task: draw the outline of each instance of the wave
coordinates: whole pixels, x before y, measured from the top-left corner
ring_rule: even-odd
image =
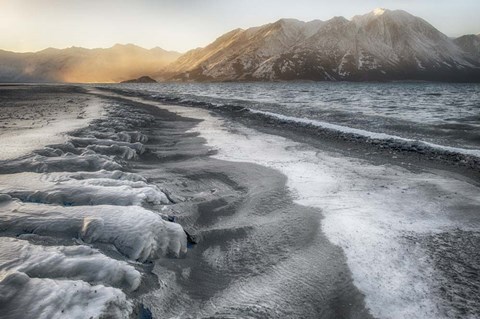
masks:
[[[149,91],[107,88],[107,90],[126,95],[147,98],[163,103],[201,108],[215,111],[234,118],[243,117],[258,121],[259,126],[273,122],[289,130],[300,130],[304,133],[311,133],[316,136],[322,134],[345,140],[350,140],[356,143],[362,142],[375,147],[385,149],[390,149],[397,152],[412,152],[425,155],[440,160],[475,168],[480,168],[480,150],[467,148],[449,146],[422,140],[408,138],[392,134],[371,131],[322,121],[290,116],[273,112],[254,109],[245,101],[207,98],[202,96],[188,95],[159,94]]]
[[[356,136],[367,138],[369,143],[378,144],[382,141],[386,141],[391,146],[395,146],[400,147],[404,150],[419,151],[424,151],[428,149],[442,152],[472,156],[474,156],[480,159],[480,150],[446,146],[419,140],[415,140],[388,134],[369,131],[330,123],[321,121],[302,118],[298,118],[270,112],[249,109],[248,112],[255,114],[259,114],[285,122],[316,127],[323,129],[349,134]]]

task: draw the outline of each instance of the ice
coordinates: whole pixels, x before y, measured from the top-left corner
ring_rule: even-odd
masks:
[[[127,300],[125,295],[121,290],[101,285],[92,286],[82,281],[31,278],[23,273],[15,272],[6,276],[0,283],[0,316],[5,319],[28,318],[46,319],[67,318],[71,319],[108,318],[128,319],[133,310],[133,304]]]
[[[59,174],[50,174],[44,175],[45,180],[52,182],[56,182],[67,181],[71,179],[81,180],[90,179],[95,179],[99,178],[102,179],[123,180],[135,182],[146,182],[146,179],[142,176],[138,174],[120,171],[118,170],[112,171],[102,170],[92,172],[77,172],[67,173],[63,172]]]
[[[73,112],[69,113],[63,113],[59,112],[55,118],[47,122],[46,119],[36,117],[35,120],[38,122],[45,121],[45,125],[40,127],[35,127],[29,126],[21,129],[17,129],[3,132],[0,132],[0,138],[2,142],[2,151],[0,154],[0,160],[4,160],[16,158],[27,154],[46,145],[65,142],[68,136],[65,133],[85,126],[94,119],[102,116],[103,110],[103,104],[99,98],[93,98],[88,102],[82,117],[77,117],[77,114]],[[32,110],[26,109],[24,117],[32,117],[38,110]],[[48,105],[43,106],[36,106],[43,108],[48,112]]]
[[[476,216],[463,213],[468,209],[476,212],[480,206],[479,188],[467,181],[451,176],[432,173],[416,173],[396,166],[379,165],[333,153],[321,152],[305,144],[297,143],[282,137],[266,134],[228,122],[232,130],[225,129],[227,125],[223,120],[211,116],[208,111],[178,106],[165,105],[161,106],[180,115],[204,120],[194,130],[207,140],[208,145],[217,150],[215,157],[224,160],[253,163],[277,169],[288,177],[288,186],[295,195],[299,204],[318,208],[323,230],[333,243],[343,248],[356,286],[364,293],[367,307],[375,317],[388,318],[445,318],[445,308],[449,307],[434,291],[441,279],[430,262],[426,253],[412,238],[445,231],[478,229],[480,222]],[[226,293],[225,298],[238,298],[238,290],[243,289],[249,292],[258,290],[259,296],[274,284],[267,280],[263,283],[248,283],[246,287],[233,287],[233,297]],[[213,248],[208,255],[213,263],[219,262],[216,252]],[[298,259],[315,258],[315,252],[311,249],[311,255],[298,255]],[[287,273],[296,271],[299,266],[294,263],[289,266]],[[241,222],[233,220],[234,224]]]
[[[93,132],[92,134],[95,138],[100,139],[110,139],[112,140],[125,142],[132,143],[139,142],[144,143],[148,141],[148,137],[142,133],[138,131],[123,131],[118,133],[112,132],[111,133],[105,132]]]
[[[127,142],[117,141],[107,139],[85,138],[73,138],[69,140],[73,145],[77,147],[98,146],[102,146],[106,147],[111,146],[125,147],[134,150],[136,153],[141,154],[145,151],[144,145],[142,143],[138,142],[131,143]]]
[[[135,181],[116,179],[97,177],[99,178],[68,179],[69,174],[55,173],[46,175],[37,173],[0,174],[0,191],[11,195],[24,201],[40,203],[57,204],[69,206],[88,205],[99,205],[106,204],[127,206],[147,204],[158,205],[170,203],[166,195],[156,185],[148,184],[143,181]],[[72,176],[82,176],[77,173]],[[82,177],[88,176],[85,172]],[[94,176],[93,172],[90,177]]]
[[[4,163],[0,166],[0,173],[20,172],[24,171],[45,172],[68,171],[66,172],[83,171],[112,170],[117,170],[121,169],[121,165],[112,160],[110,157],[97,154],[93,152],[84,152],[83,154],[79,155],[68,153],[61,156],[53,157],[38,155],[30,157],[11,161]]]
[[[142,262],[154,260],[165,255],[181,256],[187,252],[187,239],[182,227],[178,224],[166,221],[158,214],[138,206],[114,206],[108,205],[67,207],[22,203],[17,200],[7,201],[0,202],[0,209],[4,212],[0,217],[0,231],[14,233],[18,235],[27,233],[64,238],[77,238],[89,244],[102,243],[114,245],[118,251],[131,259]]]
[[[141,275],[134,267],[129,265],[125,262],[112,259],[102,254],[97,250],[84,245],[80,246],[43,246],[30,244],[28,241],[4,237],[0,237],[0,278],[4,278],[9,274],[17,272],[21,272],[26,274],[32,278],[44,278],[59,279],[66,278],[85,281],[91,284],[102,284],[132,291],[136,290],[140,284],[141,279]]]

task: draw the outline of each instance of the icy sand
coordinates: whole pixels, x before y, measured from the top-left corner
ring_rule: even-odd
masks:
[[[33,87],[4,98],[3,106],[25,100],[55,100],[56,95],[78,97],[72,113],[83,112],[89,101],[106,107],[102,117],[89,120],[85,128],[66,134],[53,145],[37,144],[34,153],[3,161],[0,168],[0,313],[6,318],[137,318],[150,313],[156,318],[447,318],[456,317],[475,318],[479,316],[478,270],[480,263],[475,248],[480,244],[479,185],[474,174],[456,174],[467,171],[431,169],[426,162],[401,163],[395,160],[372,160],[345,155],[345,150],[323,149],[321,144],[301,142],[302,136],[281,137],[275,129],[245,125],[202,109],[162,104],[152,100],[98,89],[87,88]],[[188,247],[185,230],[194,235],[199,244]]]
[[[322,228],[332,242],[344,249],[356,286],[365,294],[367,306],[375,317],[386,318],[448,318],[452,316],[463,315],[473,318],[478,314],[479,292],[467,297],[462,297],[462,291],[475,284],[469,274],[458,275],[441,266],[447,257],[457,267],[478,269],[479,261],[476,255],[465,255],[459,250],[455,256],[443,256],[437,251],[453,247],[464,241],[477,242],[480,228],[480,218],[478,214],[480,207],[480,190],[478,183],[462,176],[439,171],[412,171],[393,165],[379,165],[329,152],[320,152],[306,144],[298,143],[282,137],[262,133],[211,115],[207,110],[179,106],[164,105],[159,106],[183,116],[197,118],[203,121],[191,131],[200,133],[217,152],[215,158],[229,161],[255,163],[278,170],[288,177],[288,186],[295,195],[296,203],[320,209],[318,219],[324,217]],[[293,264],[291,270],[298,266]]]
[[[45,145],[61,143],[66,141],[65,133],[85,126],[93,119],[100,117],[103,109],[100,100],[94,97],[89,97],[57,87],[54,95],[49,91],[41,88],[24,86],[15,87],[15,93],[17,100],[23,95],[22,103],[11,103],[5,93],[5,89],[9,90],[8,94],[12,94],[12,86],[0,87],[0,137],[2,149],[0,153],[0,160],[12,159],[29,153]],[[36,90],[38,93],[35,99],[31,99],[31,92]]]
[[[132,295],[148,286],[143,280],[149,277],[143,266],[161,258],[180,258],[188,252],[186,235],[181,225],[170,221],[166,215],[160,212],[170,200],[159,184],[150,184],[143,175],[125,171],[128,160],[137,160],[145,151],[146,136],[137,130],[149,124],[154,118],[147,112],[130,108],[127,112],[113,102],[87,94],[81,88],[57,86],[3,87],[1,115],[6,126],[0,138],[1,147],[9,151],[0,162],[0,318],[132,318],[141,313],[141,303],[134,301]],[[10,142],[19,146],[10,148]],[[33,117],[36,123],[29,123]]]

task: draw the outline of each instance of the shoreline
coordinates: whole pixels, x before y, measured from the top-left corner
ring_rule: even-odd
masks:
[[[229,315],[278,318],[285,317],[317,318],[333,316],[371,318],[364,304],[363,296],[353,284],[343,253],[340,248],[331,244],[319,230],[321,221],[318,211],[295,204],[285,185],[286,177],[276,171],[259,165],[224,161],[213,158],[214,153],[194,129],[201,121],[172,113],[150,105],[119,99],[107,98],[109,116],[94,121],[87,127],[71,133],[68,143],[52,145],[22,158],[3,162],[0,176],[2,180],[0,241],[15,240],[14,244],[36,250],[46,244],[63,256],[62,247],[93,247],[103,268],[118,262],[134,278],[143,278],[129,281],[126,290],[122,283],[110,282],[103,272],[99,272],[100,279],[94,280],[86,275],[80,266],[81,257],[77,251],[69,252],[71,266],[63,269],[38,266],[37,275],[50,268],[51,272],[39,281],[32,272],[28,281],[34,297],[36,284],[63,282],[67,291],[80,283],[85,292],[81,298],[91,304],[97,300],[98,311],[117,314],[118,318],[136,318],[142,311],[151,312],[154,318],[182,314],[208,317]],[[158,216],[174,216],[181,225],[200,241],[185,254],[168,254],[147,250],[152,239],[137,240],[159,227],[168,227]],[[23,317],[32,304],[43,308],[42,298],[22,305],[23,298],[5,301],[3,311],[7,318],[19,318],[14,309],[23,309]],[[1,281],[0,290],[17,291],[10,283],[20,275],[8,273],[9,281]],[[92,297],[93,284],[115,286]],[[109,309],[102,308],[99,297],[106,298]],[[141,247],[131,250],[131,241],[141,243]],[[163,247],[165,238],[153,240]],[[81,231],[76,232],[77,220],[81,221]],[[93,272],[98,273],[89,262],[84,261]],[[162,193],[166,195],[168,202],[163,202]],[[46,295],[54,293],[41,288]],[[10,259],[18,253],[12,250]],[[57,278],[71,278],[69,282]],[[135,150],[133,157],[128,149]]]
[[[157,98],[141,91],[133,92],[129,89],[125,90],[99,87],[97,89],[118,93],[131,97],[137,97],[149,101],[165,104],[179,105],[184,107],[204,109],[259,131],[281,136],[299,142],[305,142],[321,150],[339,152],[346,156],[363,159],[378,164],[391,164],[401,166],[413,171],[436,170],[446,171],[463,176],[474,183],[480,183],[480,158],[464,154],[458,154],[450,152],[439,152],[433,148],[430,153],[428,147],[420,151],[392,143],[388,140],[381,142],[361,136],[307,125],[301,125],[269,117],[264,118],[259,114],[247,111],[244,107],[233,106],[221,108],[203,103],[192,104],[169,99]]]
[[[33,251],[46,245],[62,258],[66,246],[91,250],[108,267],[117,263],[131,277],[122,284],[105,277],[95,280],[85,274],[81,267],[68,267],[44,277],[56,283],[58,277],[72,279],[65,286],[80,282],[88,301],[93,284],[108,285],[112,290],[102,290],[102,297],[117,299],[106,312],[121,311],[123,318],[137,318],[139,314],[151,312],[154,317],[226,316],[327,318],[336,317],[350,318],[395,317],[443,318],[476,313],[475,305],[480,298],[471,288],[479,279],[468,277],[470,272],[455,273],[457,267],[476,268],[480,262],[474,254],[463,254],[463,244],[480,242],[478,180],[470,168],[387,150],[374,152],[363,144],[330,137],[320,139],[305,133],[291,132],[276,123],[263,123],[258,119],[213,113],[209,110],[163,103],[88,89],[85,94],[104,100],[108,115],[91,122],[89,126],[71,133],[67,143],[52,145],[22,158],[3,162],[0,171],[0,204],[5,212],[0,215],[0,243],[10,240]],[[20,278],[17,272],[8,276],[3,289],[12,289],[10,284],[26,279],[32,285],[40,284],[38,278]],[[195,237],[199,244],[188,248],[183,229]],[[73,265],[81,261],[81,253],[67,251]],[[14,303],[24,308],[21,297]],[[449,250],[448,260],[440,252]],[[20,318],[13,313],[8,318]],[[466,298],[463,291],[471,291]]]
[[[477,241],[479,221],[474,212],[480,205],[478,201],[478,179],[471,175],[472,170],[464,167],[458,167],[439,161],[413,157],[408,152],[404,157],[394,156],[389,150],[384,150],[388,157],[382,157],[382,153],[375,154],[371,157],[354,155],[365,153],[365,147],[361,142],[352,153],[352,143],[335,140],[326,146],[319,140],[307,147],[302,137],[277,127],[272,123],[255,126],[255,120],[244,127],[244,117],[212,117],[209,112],[196,108],[164,104],[159,106],[186,116],[191,116],[204,119],[197,131],[207,139],[208,143],[220,152],[213,157],[229,161],[255,163],[278,170],[287,176],[289,189],[295,193],[295,203],[320,209],[324,218],[322,230],[333,243],[343,248],[354,277],[355,284],[366,296],[367,305],[375,317],[388,317],[395,313],[395,317],[401,318],[415,315],[422,318],[450,316],[445,313],[463,310],[447,302],[456,294],[470,284],[467,278],[462,278],[453,285],[453,290],[446,293],[438,286],[440,282],[449,283],[455,275],[442,266],[442,273],[435,269],[445,261],[438,260],[437,246],[453,245],[457,238],[449,235],[456,229],[462,230],[456,235]],[[480,262],[473,257],[465,259],[457,255],[459,262],[474,265]],[[384,308],[385,304],[392,305],[392,309]],[[140,98],[127,97],[138,102]],[[338,148],[340,144],[348,147]]]

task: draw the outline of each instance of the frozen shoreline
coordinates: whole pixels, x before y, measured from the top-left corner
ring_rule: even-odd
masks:
[[[141,309],[141,303],[131,298],[137,291],[146,289],[144,264],[168,256],[178,258],[187,253],[187,237],[181,225],[170,221],[160,210],[171,202],[159,185],[148,183],[144,176],[127,171],[129,162],[136,160],[144,153],[148,138],[139,131],[155,120],[148,112],[86,94],[82,88],[59,86],[29,86],[17,88],[8,87],[2,110],[8,138],[3,138],[6,134],[0,135],[1,146],[9,150],[7,142],[19,143],[1,160],[0,173],[0,312],[6,318],[39,318],[43,319],[62,318],[134,318]],[[34,128],[29,129],[31,117],[35,119]],[[30,133],[40,134],[30,139]]]
[[[474,213],[480,206],[480,201],[477,195],[480,191],[477,185],[448,174],[436,173],[414,173],[394,165],[375,165],[363,160],[345,157],[339,154],[318,151],[306,144],[298,143],[279,136],[262,133],[227,120],[211,116],[207,110],[166,104],[158,106],[184,116],[203,120],[192,132],[200,133],[217,152],[214,157],[228,161],[254,163],[277,169],[288,177],[288,185],[295,194],[297,203],[321,209],[324,219],[323,230],[331,241],[344,249],[356,285],[366,296],[367,305],[374,316],[382,318],[410,318],[414,316],[420,318],[447,318],[463,310],[445,301],[440,289],[442,285],[453,280],[453,274],[439,272],[428,248],[430,239],[459,230],[467,236],[478,236],[480,229],[480,220]],[[450,294],[455,295],[461,292],[468,279],[462,279],[459,284],[452,284]],[[473,257],[463,261],[473,265],[480,262]],[[129,99],[155,105],[140,98],[128,97]],[[472,316],[476,311],[475,306],[467,310]]]
[[[188,316],[223,316],[328,318],[333,316],[369,318],[373,315],[382,318],[448,318],[462,313],[475,317],[480,297],[474,293],[461,300],[462,292],[476,281],[452,272],[451,263],[477,268],[479,261],[475,256],[462,254],[462,243],[479,240],[480,218],[475,214],[480,206],[478,185],[449,172],[408,170],[392,162],[379,164],[332,150],[327,151],[308,144],[243,125],[203,109],[167,104],[91,89],[88,97],[105,100],[110,114],[69,138],[68,142],[37,150],[35,155],[3,162],[0,173],[1,205],[7,212],[2,215],[0,245],[24,247],[25,254],[6,273],[1,264],[19,256],[16,248],[0,257],[0,277],[7,275],[5,285],[29,291],[36,285],[48,294],[53,294],[47,287],[68,273],[68,279],[58,284],[68,290],[81,281],[82,300],[73,300],[71,306],[92,298],[97,301],[91,310],[98,314],[104,312],[127,318],[136,318],[140,304],[149,308],[155,317]],[[46,256],[58,261],[57,271],[40,280],[34,277],[45,273],[46,268],[32,268],[32,260]],[[183,227],[199,235],[200,243],[187,251],[185,235],[180,225],[165,221],[167,215],[175,216]],[[121,271],[115,277],[101,271],[97,278],[84,269],[95,269],[99,264]],[[101,298],[91,293],[99,283],[104,283]],[[449,249],[450,260],[441,259],[444,249]],[[54,306],[39,302],[38,307]]]

